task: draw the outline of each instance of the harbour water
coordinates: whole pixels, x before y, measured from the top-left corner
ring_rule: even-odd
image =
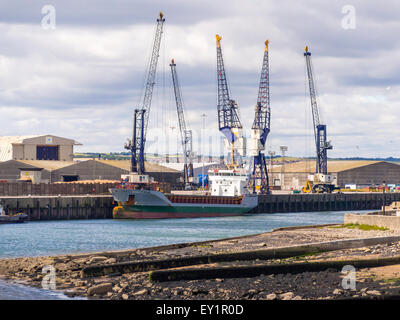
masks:
[[[140,220],[75,220],[31,222],[19,224],[0,225],[0,258],[53,255],[59,254],[102,251],[145,247],[177,243],[217,239],[266,232],[276,228],[288,226],[337,223],[343,223],[344,214],[350,211],[336,211],[332,212],[315,212],[247,215],[243,216],[216,218]],[[61,294],[9,283],[0,280],[0,299],[67,299]]]
[[[332,212],[314,212],[271,214],[261,214],[230,217],[183,219],[129,220],[72,220],[31,222],[19,224],[0,225],[0,258],[32,256],[43,256],[70,253],[91,252],[145,247],[177,243],[217,239],[266,232],[276,228],[288,226],[336,223],[342,223],[344,215],[347,211],[336,211]]]
[[[21,284],[15,283],[11,283],[6,281],[0,280],[0,300],[66,300],[72,299],[60,292],[47,290],[36,288],[26,286]],[[78,298],[72,298],[75,299],[80,299]]]

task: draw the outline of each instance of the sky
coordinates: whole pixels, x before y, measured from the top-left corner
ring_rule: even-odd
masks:
[[[169,63],[174,57],[182,92],[187,126],[194,131],[194,152],[218,155],[224,152],[217,123],[216,33],[222,36],[221,43],[231,97],[237,101],[245,134],[249,136],[253,120],[265,40],[269,39],[271,119],[271,129],[266,148],[279,154],[282,144],[288,147],[287,156],[314,156],[313,127],[303,51],[307,44],[311,53],[322,123],[327,125],[328,138],[334,147],[328,153],[329,157],[399,157],[400,89],[400,41],[398,35],[400,28],[400,1],[388,0],[383,4],[367,0],[242,1],[180,0],[147,1],[125,0],[68,0],[0,0],[0,123],[2,135],[9,136],[17,135],[48,134],[74,139],[83,145],[76,147],[75,152],[123,152],[126,139],[132,136],[133,110],[141,105],[147,67],[150,57],[158,13],[162,11],[166,18],[149,121],[146,152],[181,152],[176,110]]]

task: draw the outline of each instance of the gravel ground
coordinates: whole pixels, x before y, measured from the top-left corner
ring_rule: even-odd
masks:
[[[289,300],[344,299],[356,298],[367,299],[376,299],[400,297],[400,266],[392,266],[358,270],[356,274],[356,289],[345,289],[341,286],[344,274],[332,269],[320,272],[308,272],[293,274],[262,275],[250,278],[233,278],[153,283],[149,281],[148,272],[90,278],[81,278],[80,269],[95,264],[109,264],[117,262],[149,260],[154,260],[203,254],[271,248],[335,240],[400,235],[400,232],[375,230],[370,232],[356,229],[325,227],[282,230],[263,234],[219,241],[214,241],[198,244],[170,246],[162,248],[147,248],[114,252],[95,253],[82,255],[68,255],[48,257],[17,258],[0,260],[0,275],[6,279],[22,281],[29,285],[40,287],[43,278],[42,269],[45,265],[55,266],[57,288],[72,296],[89,296],[94,299],[170,299],[174,300],[191,299],[248,299]],[[305,256],[264,261],[230,262],[214,264],[214,266],[255,264],[321,261],[336,259],[400,256],[400,243],[396,242],[361,248],[341,250]]]

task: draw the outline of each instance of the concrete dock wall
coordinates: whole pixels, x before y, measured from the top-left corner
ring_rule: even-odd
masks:
[[[392,202],[400,200],[400,193],[377,193],[333,193],[331,194],[282,194],[260,195],[259,198],[259,205],[251,212],[256,213],[300,212],[323,211],[334,211],[357,210],[370,210],[381,209],[384,202],[388,205]]]
[[[400,230],[400,216],[394,216],[372,215],[365,215],[349,214],[345,214],[344,221],[345,224],[363,224],[381,227],[386,228],[393,230]]]
[[[114,206],[112,195],[105,195],[103,196],[61,196],[9,197],[0,197],[0,200],[7,213],[15,213],[22,212],[28,215],[30,221],[47,220],[91,219],[112,219],[112,210]]]
[[[97,219],[112,218],[112,210],[115,204],[111,195],[91,195],[86,195],[28,196],[0,196],[0,200],[7,212],[12,213],[23,212],[29,215],[30,220],[57,220],[80,219]],[[366,210],[371,210],[380,209],[384,202],[382,193],[359,193],[357,194],[348,193],[344,194],[283,194],[263,195],[259,196],[259,205],[250,213],[273,213],[296,212],[327,211]],[[384,195],[386,206],[394,201],[400,201],[400,193],[388,193]]]

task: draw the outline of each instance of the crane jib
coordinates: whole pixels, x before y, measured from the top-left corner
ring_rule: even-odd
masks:
[[[144,173],[145,169],[144,164],[144,151],[149,117],[155,79],[160,48],[163,29],[163,25],[165,21],[164,15],[160,11],[157,21],[156,33],[155,33],[152,52],[149,65],[144,94],[143,102],[140,108],[135,110],[134,119],[133,138],[129,146],[131,150],[131,172],[135,172]],[[138,110],[142,111],[140,113],[136,112]]]

